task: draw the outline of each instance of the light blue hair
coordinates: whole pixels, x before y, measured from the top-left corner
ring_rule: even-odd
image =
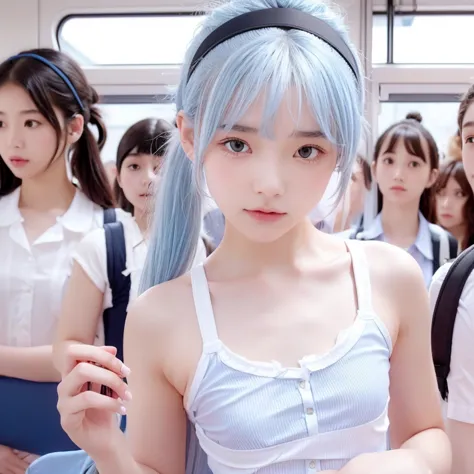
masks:
[[[350,179],[353,162],[356,156],[363,124],[364,84],[360,64],[357,79],[343,58],[325,42],[306,32],[268,28],[247,32],[220,44],[202,60],[187,82],[187,75],[191,60],[203,40],[215,29],[230,19],[250,11],[272,8],[294,8],[313,15],[325,21],[341,35],[357,57],[340,17],[321,1],[301,0],[234,0],[220,6],[207,16],[187,52],[175,98],[177,111],[183,111],[194,130],[194,163],[185,155],[177,132],[171,139],[165,159],[163,176],[157,198],[148,254],[142,278],[141,291],[175,278],[188,271],[194,258],[201,228],[204,185],[203,159],[207,148],[216,132],[224,123],[229,130],[240,119],[260,94],[265,93],[265,108],[262,120],[266,130],[271,129],[277,111],[289,87],[295,86],[299,92],[299,108],[303,99],[307,101],[322,131],[338,149],[337,165],[342,175],[338,192],[341,197]]]

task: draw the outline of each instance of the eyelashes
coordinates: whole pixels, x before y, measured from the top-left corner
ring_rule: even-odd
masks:
[[[248,154],[252,152],[251,148],[245,141],[238,138],[227,138],[219,143],[232,157],[238,157],[239,155]],[[324,150],[317,146],[313,145],[305,145],[297,149],[293,157],[298,158],[302,161],[310,163],[316,161],[327,153]]]

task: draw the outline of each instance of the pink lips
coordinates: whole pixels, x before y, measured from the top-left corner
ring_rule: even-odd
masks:
[[[404,187],[400,186],[394,186],[390,188],[391,190],[396,191],[406,191],[406,189]]]
[[[30,161],[21,157],[15,156],[9,158],[9,160],[14,167],[19,168],[24,166]]]
[[[277,211],[264,209],[255,209],[253,210],[244,210],[247,214],[256,220],[262,222],[275,222],[279,220],[287,214],[283,213]]]

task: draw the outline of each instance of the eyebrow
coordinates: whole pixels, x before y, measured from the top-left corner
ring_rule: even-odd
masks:
[[[307,131],[295,130],[291,135],[292,137],[301,138],[326,138],[325,134],[321,130]],[[260,132],[259,129],[240,124],[236,124],[232,126],[231,131],[236,131],[236,132],[257,134]],[[227,125],[223,125],[219,128],[225,128]]]
[[[20,111],[21,116],[22,115],[33,114],[37,114],[41,115],[41,113],[36,109],[27,109],[29,110],[24,110]],[[2,111],[0,111],[0,115],[6,115],[6,113]]]
[[[462,127],[463,129],[465,128],[474,127],[474,121],[470,121],[465,123],[464,123]]]

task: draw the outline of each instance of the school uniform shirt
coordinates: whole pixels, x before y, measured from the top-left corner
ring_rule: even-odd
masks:
[[[23,226],[23,218],[19,209],[20,187],[0,200],[0,345],[27,347],[52,344],[60,311],[64,288],[72,267],[71,255],[76,246],[88,232],[103,225],[103,209],[88,199],[81,191],[77,190],[69,209],[61,216],[56,219],[56,223],[48,229],[30,245]]]
[[[103,311],[112,307],[112,293],[107,272],[107,254],[104,228],[99,228],[89,234],[81,241],[72,257],[81,267],[98,289],[104,294],[103,303]],[[148,247],[147,242],[133,216],[119,209],[117,209],[117,218],[123,225],[126,249],[126,269],[122,272],[124,276],[130,275],[131,285],[129,300],[129,305],[138,295],[141,276],[144,266]],[[199,239],[198,247],[193,265],[202,262],[206,259],[206,251],[203,241]],[[101,317],[97,330],[94,344],[102,346],[104,339],[104,332],[103,321]]]
[[[428,289],[433,275],[433,252],[430,228],[428,222],[423,215],[419,212],[419,230],[415,241],[409,248],[405,249],[417,262],[421,268],[426,286]],[[381,214],[378,214],[371,225],[363,231],[363,240],[372,240],[385,241],[385,238],[381,218]]]
[[[466,282],[459,301],[453,334],[450,372],[447,379],[449,390],[448,402],[442,402],[445,416],[450,419],[465,423],[474,424],[474,273],[471,273]],[[452,262],[441,266],[433,277],[430,289],[430,302],[432,313],[441,287]]]

